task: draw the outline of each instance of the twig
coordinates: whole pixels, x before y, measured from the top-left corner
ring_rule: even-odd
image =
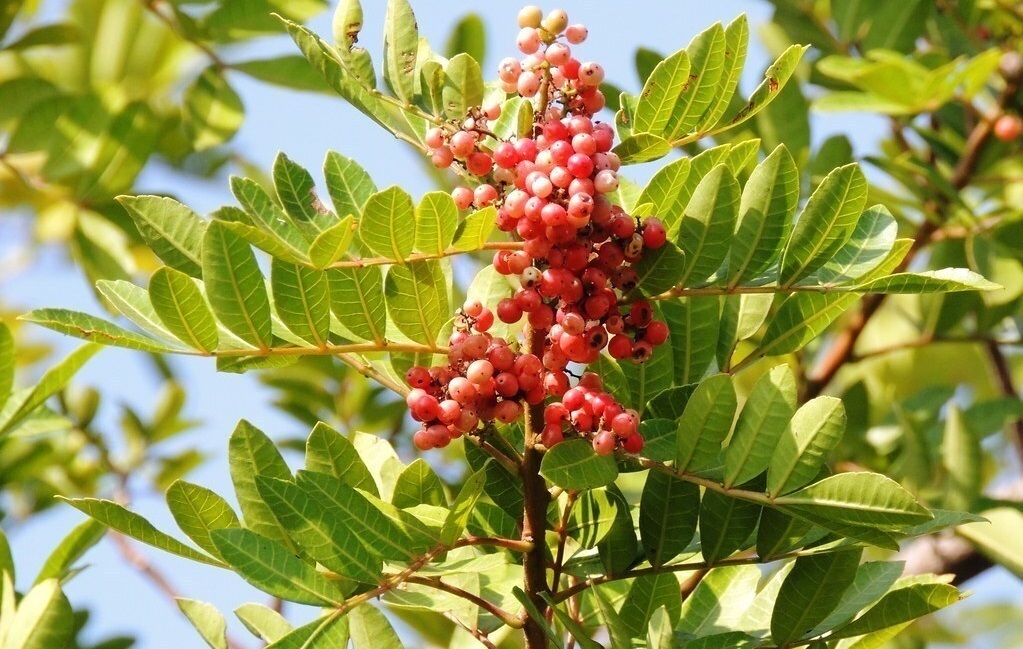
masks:
[[[503,623],[513,628],[521,628],[523,621],[519,617],[508,612],[475,594],[444,582],[438,577],[421,577],[413,575],[405,579],[405,583],[412,583],[422,585],[454,595],[470,602],[498,618]]]
[[[402,260],[386,257],[375,257],[356,259],[342,260],[329,265],[328,268],[362,268],[375,266],[405,264],[438,259],[481,251],[514,250],[521,250],[523,245],[522,241],[499,241],[495,242],[485,242],[480,247],[469,250],[448,250],[438,253],[418,253],[410,254]]]
[[[992,340],[985,341],[985,347],[993,369],[998,385],[1005,396],[1017,399],[1021,396],[1015,385],[1011,370],[1005,357],[998,343]],[[1023,465],[1023,418],[1017,418],[1013,423],[1014,436],[1013,441],[1022,467]]]
[[[853,356],[855,346],[867,324],[885,301],[886,295],[869,295],[862,300],[861,309],[834,342],[819,364],[814,376],[807,382],[803,396],[805,400],[818,396],[830,383],[838,372]],[[956,166],[950,179],[950,183],[957,191],[967,186],[975,173],[982,149],[992,135],[994,119],[989,118],[979,120],[968,136],[963,155]],[[939,229],[938,225],[926,219],[919,227],[914,237],[914,242],[898,270],[904,270]],[[1000,113],[1011,102],[1020,88],[1021,76],[1006,77],[1006,84],[998,100],[994,113]]]
[[[169,580],[146,556],[139,552],[127,538],[120,533],[111,531],[110,536],[122,557],[151,583],[177,607],[177,601],[181,596],[177,589],[173,586]],[[232,649],[244,649],[244,645],[228,635],[227,640],[228,646]]]

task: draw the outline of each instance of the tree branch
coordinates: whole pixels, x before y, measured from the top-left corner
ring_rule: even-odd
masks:
[[[514,250],[522,250],[523,243],[519,241],[499,241],[495,242],[485,242],[481,247],[469,250],[448,250],[438,253],[414,253],[402,260],[386,257],[374,257],[343,260],[331,264],[326,268],[360,268],[387,265],[407,264],[422,261],[435,260],[453,256],[483,251]]]

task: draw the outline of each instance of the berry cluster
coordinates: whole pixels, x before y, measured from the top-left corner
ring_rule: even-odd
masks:
[[[542,443],[549,448],[570,433],[590,438],[599,454],[611,453],[617,445],[632,453],[643,447],[636,412],[625,409],[600,388],[599,378],[587,373],[571,388],[569,364],[592,364],[605,348],[613,358],[644,362],[669,336],[667,324],[656,320],[650,302],[637,299],[627,306],[620,299],[638,283],[635,265],[645,252],[664,246],[668,234],[658,218],[634,218],[610,200],[618,188],[620,159],[613,151],[613,127],[592,118],[605,104],[599,86],[605,76],[600,64],[575,59],[571,47],[587,39],[584,25],[569,25],[566,13],[557,9],[544,17],[539,7],[527,7],[519,13],[518,46],[525,59],[502,59],[498,71],[503,90],[537,102],[532,136],[499,140],[487,126],[501,115],[499,104],[472,109],[463,121],[430,130],[425,139],[436,167],[456,166],[467,176],[476,178],[475,190],[462,186],[451,193],[459,208],[497,206],[497,226],[522,242],[521,249],[497,251],[492,264],[498,273],[518,278],[517,292],[496,305],[496,317],[510,325],[525,317],[534,331],[544,333],[544,346],[534,354],[516,354],[507,343],[486,335],[495,315],[478,303],[466,304],[461,317],[469,324],[453,334],[449,368],[413,368],[409,375],[412,414],[426,426],[415,437],[420,449],[444,445],[451,436],[467,432],[456,416],[469,412],[478,420],[512,421],[521,414],[520,402],[537,405],[549,397],[562,400],[547,406]]]

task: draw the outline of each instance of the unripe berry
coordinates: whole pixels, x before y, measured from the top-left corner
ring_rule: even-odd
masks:
[[[519,12],[517,18],[517,23],[520,28],[532,27],[533,28],[540,27],[543,19],[543,13],[541,8],[535,5],[530,5],[522,8]]]
[[[1003,142],[1010,142],[1016,140],[1023,132],[1023,121],[1019,116],[1005,114],[1001,116],[995,121],[993,129],[995,136]]]
[[[437,418],[441,423],[448,425],[454,424],[459,418],[463,410],[459,403],[451,399],[446,399],[439,403]]]
[[[474,150],[476,143],[475,138],[469,133],[465,131],[458,131],[452,135],[449,141],[450,148],[456,158],[462,159],[467,158]]]
[[[555,9],[549,13],[542,21],[541,25],[546,31],[555,36],[560,34],[567,27],[568,21],[567,13],[563,10],[559,9]]]
[[[618,177],[616,172],[609,169],[598,172],[593,180],[595,190],[601,194],[605,194],[613,192],[617,190],[619,185]],[[592,161],[591,166],[592,169]]]
[[[424,143],[431,148],[436,148],[442,146],[444,143],[444,131],[440,128],[432,128],[425,134]]]

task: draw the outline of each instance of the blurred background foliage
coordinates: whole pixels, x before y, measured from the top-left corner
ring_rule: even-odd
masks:
[[[871,201],[885,204],[899,221],[899,235],[916,239],[908,262],[913,269],[967,266],[1005,287],[998,292],[862,298],[818,343],[793,357],[805,399],[827,392],[844,398],[850,430],[831,460],[837,469],[867,468],[892,475],[932,506],[969,509],[992,520],[910,544],[901,552],[911,571],[953,572],[959,584],[998,566],[1023,580],[1023,406],[1019,398],[1023,375],[1023,147],[1019,138],[1004,143],[992,134],[995,119],[1023,111],[1023,8],[1010,0],[750,0],[749,6],[771,4],[771,20],[755,26],[765,48],[775,56],[793,42],[813,45],[796,77],[769,107],[719,143],[759,137],[764,154],[783,142],[798,160],[808,194],[827,170],[860,158],[871,181]],[[252,43],[282,30],[272,11],[302,23],[329,8],[322,0],[78,0],[40,8],[34,1],[6,0],[0,8],[0,243],[15,231],[12,221],[30,221],[29,236],[0,260],[0,286],[36,271],[37,254],[55,249],[83,274],[80,291],[101,279],[138,280],[157,264],[114,196],[142,191],[175,195],[196,183],[237,171],[258,179],[261,173],[232,142],[246,115],[237,85],[242,77],[292,90],[328,92],[300,54],[254,57]],[[195,426],[174,366],[150,356],[150,371],[163,385],[157,398],[143,408],[108,402],[99,388],[67,382],[92,353],[88,345],[63,360],[13,318],[26,306],[8,301],[0,287],[0,315],[7,326],[0,341],[0,385],[16,388],[0,391],[0,478],[5,528],[10,529],[53,505],[53,495],[110,497],[127,502],[193,471],[205,458],[187,438]],[[403,403],[330,358],[310,358],[288,367],[259,374],[274,404],[304,431],[321,419],[340,429],[380,433],[408,449]],[[889,644],[894,647],[954,646],[1015,647],[1023,644],[1023,617],[999,592],[980,592],[976,602],[914,625]],[[61,546],[61,561],[41,583],[44,608],[67,622],[58,631],[70,639],[84,620],[52,584],[76,575],[73,565],[100,535],[76,529]],[[884,136],[866,143],[855,131],[821,139],[810,130],[822,114],[872,113],[884,121]],[[448,54],[465,51],[482,60],[487,49],[483,21],[472,15],[460,21],[448,40]],[[662,54],[641,48],[635,52],[635,77],[611,79],[625,90],[637,91]],[[152,578],[152,567],[122,538],[123,557]],[[669,3],[645,3],[654,16],[673,11]],[[692,155],[713,142],[703,141],[684,147]],[[95,647],[129,647],[123,637]],[[13,579],[13,562],[2,556],[3,570]],[[1008,590],[1009,579],[983,582]]]

